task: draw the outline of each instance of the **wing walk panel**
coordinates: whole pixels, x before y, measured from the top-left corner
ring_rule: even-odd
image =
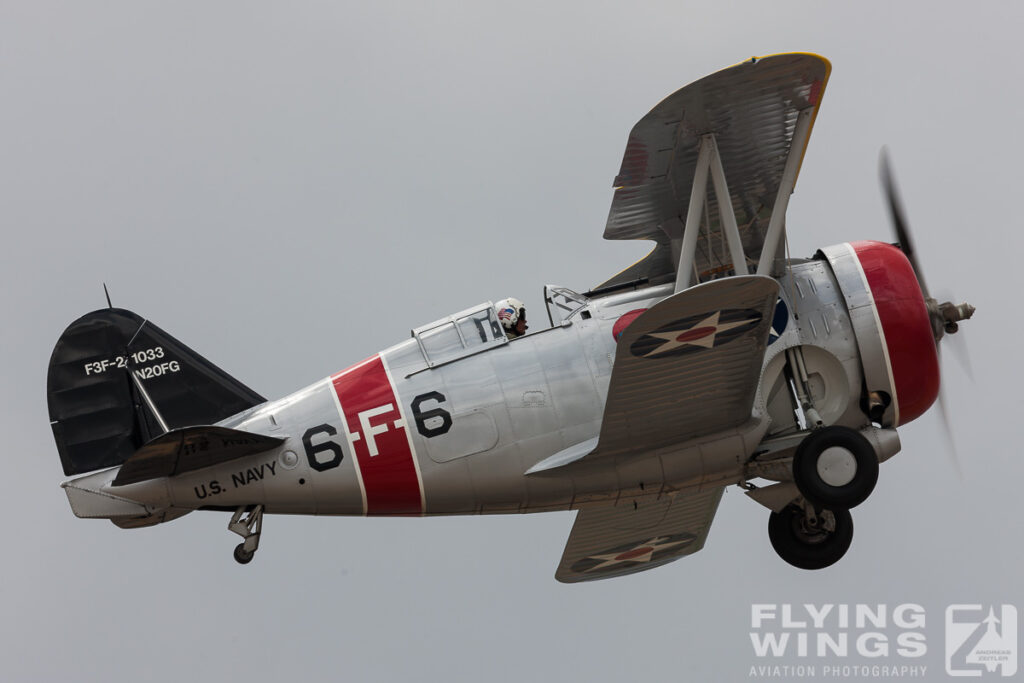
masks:
[[[635,319],[619,339],[597,448],[587,458],[647,451],[736,427],[750,418],[779,289],[776,280],[761,276],[739,276],[699,285],[665,299]]]
[[[720,487],[713,490],[690,495],[680,494],[658,500],[626,502],[616,506],[581,510],[577,516],[555,575],[557,580],[568,583],[608,578],[650,569],[698,551],[703,547],[724,489]]]

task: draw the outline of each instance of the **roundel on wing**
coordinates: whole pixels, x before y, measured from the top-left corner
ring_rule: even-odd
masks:
[[[628,569],[644,564],[655,563],[677,554],[696,539],[695,535],[685,532],[676,534],[665,535],[613,547],[580,559],[571,566],[571,571],[578,573],[602,573]]]
[[[614,324],[612,332],[615,340],[618,341],[619,339],[628,327],[633,321],[648,309],[644,308],[631,310],[619,317]]]
[[[671,322],[641,336],[631,345],[630,350],[634,356],[654,359],[688,354],[721,346],[734,340],[759,324],[763,316],[760,312],[750,309],[724,309],[711,313],[704,313]]]

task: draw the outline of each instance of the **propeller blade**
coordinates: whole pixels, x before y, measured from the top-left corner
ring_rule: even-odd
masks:
[[[968,343],[962,328],[956,335],[948,335],[943,339],[947,345],[951,346],[953,354],[968,378],[973,384],[974,380],[972,365],[968,348]]]
[[[951,324],[953,329],[945,328],[949,332],[956,332],[956,322],[970,317],[974,309],[966,305],[954,306],[948,302],[940,305],[930,296],[914,246],[909,225],[904,212],[899,192],[892,171],[887,147],[883,147],[880,152],[880,177],[894,232],[900,248],[909,260],[928,306],[939,355],[939,365],[942,369],[942,350],[938,340],[952,336],[955,340],[957,335],[943,334],[943,326]],[[938,399],[942,429],[945,437],[946,449],[950,456],[952,465],[958,479],[963,481],[963,473],[958,456],[949,408],[944,387],[940,384]],[[969,358],[960,340],[954,350],[969,376],[971,371]]]
[[[901,249],[911,263],[923,294],[927,300],[930,296],[926,285],[921,267],[917,259],[909,226],[904,213],[900,197],[892,171],[887,147],[882,147],[880,154],[880,173],[882,185],[895,235]]]
[[[951,459],[952,465],[957,477],[962,482],[964,478],[960,464],[954,436],[951,425],[951,418],[944,390],[940,388],[938,400],[940,411],[940,418],[943,428],[947,450]]]
[[[941,421],[945,438],[946,448],[958,480],[963,481],[964,477],[959,458],[952,426],[952,417],[947,398],[945,382],[940,382],[940,390],[938,396],[938,401],[940,413],[939,417]],[[943,354],[942,348],[952,343],[954,352],[969,378],[973,382],[971,366],[965,343],[962,330],[956,334],[944,336],[942,343],[937,348],[941,373],[944,378],[946,374],[943,359],[949,356]]]

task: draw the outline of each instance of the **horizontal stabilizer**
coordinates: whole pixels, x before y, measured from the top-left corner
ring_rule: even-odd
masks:
[[[272,449],[283,443],[284,439],[216,426],[198,426],[174,430],[160,436],[146,444],[125,461],[113,482],[114,486],[126,485],[161,477],[167,477],[215,465]]]
[[[149,515],[142,517],[113,517],[110,521],[116,526],[123,529],[133,529],[150,527],[177,519],[193,511],[185,508],[173,508],[173,507],[156,511]]]
[[[145,517],[149,515],[150,511],[145,505],[110,493],[72,480],[63,485],[73,512],[79,518],[118,518]]]
[[[151,504],[132,499],[129,491],[123,496],[119,490],[116,494],[110,490],[112,481],[117,474],[117,468],[96,472],[61,483],[73,512],[79,518],[108,519],[120,528],[139,528],[156,525],[188,514],[191,510],[187,508],[163,507],[170,501],[161,501]]]

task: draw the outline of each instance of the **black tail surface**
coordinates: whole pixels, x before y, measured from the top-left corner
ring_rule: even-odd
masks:
[[[95,311],[78,319],[64,331],[52,352],[47,380],[47,390],[50,419],[65,475],[79,474],[121,464],[141,446],[164,432],[140,392],[141,386],[169,429],[214,423],[266,400],[152,323],[127,310],[114,308]]]

